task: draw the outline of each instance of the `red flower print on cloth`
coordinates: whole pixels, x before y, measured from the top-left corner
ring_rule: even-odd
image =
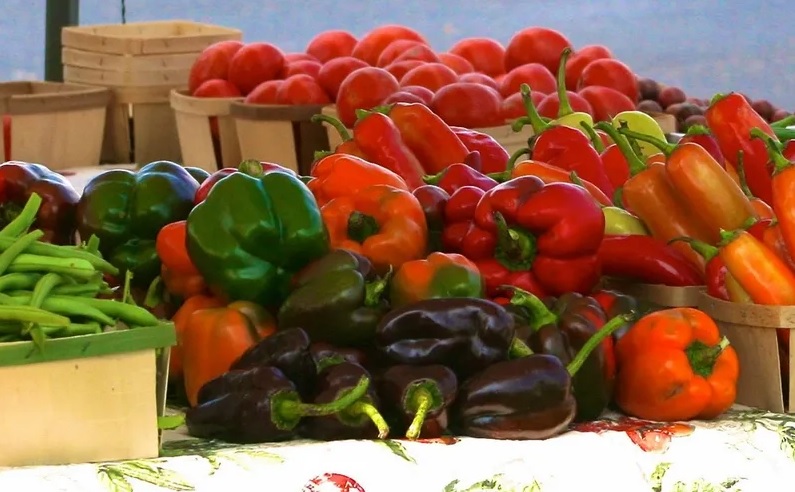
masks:
[[[646,452],[662,452],[666,451],[673,437],[681,437],[690,435],[695,429],[692,425],[680,422],[671,423],[642,420],[624,416],[614,420],[604,420],[575,424],[571,427],[571,431],[601,433],[610,431],[619,432],[625,432],[631,441]]]
[[[312,479],[302,488],[302,492],[365,492],[365,489],[357,482],[348,476],[336,473],[325,473]]]

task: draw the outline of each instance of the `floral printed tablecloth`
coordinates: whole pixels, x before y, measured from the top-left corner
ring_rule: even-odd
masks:
[[[111,463],[5,469],[0,470],[0,491],[126,492],[181,491],[262,491],[285,492],[321,491],[376,492],[404,491],[437,492],[494,491],[538,492],[609,491],[690,492],[770,492],[795,490],[795,417],[736,407],[719,421],[661,424],[610,414],[600,421],[575,426],[567,433],[545,441],[504,441],[468,438],[451,438],[414,442],[400,440],[317,442],[307,441],[243,446],[191,439],[181,430],[166,433],[161,458]]]

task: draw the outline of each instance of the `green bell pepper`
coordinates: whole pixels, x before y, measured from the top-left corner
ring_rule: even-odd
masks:
[[[476,265],[462,255],[449,253],[433,252],[426,259],[414,260],[404,263],[399,267],[390,285],[389,299],[392,307],[396,308],[424,300],[440,298],[484,298],[484,281]]]
[[[271,172],[256,177],[238,171],[223,178],[214,185],[204,201],[194,207],[187,219],[187,250],[196,267],[213,291],[231,301],[242,300],[255,302],[267,307],[278,307],[288,293],[292,276],[308,264],[327,253],[329,249],[329,241],[319,208],[310,190],[297,177],[281,172]]]
[[[99,238],[99,248],[104,257],[122,272],[129,271],[133,274],[132,282],[135,286],[146,287],[160,274],[160,263],[155,246],[156,237],[162,227],[170,223],[186,219],[193,206],[193,198],[200,184],[186,169],[175,163],[167,161],[157,161],[146,165],[136,172],[121,169],[111,170],[98,175],[88,182],[77,207],[78,230],[81,238],[85,239],[95,235]]]
[[[313,342],[325,342],[341,346],[362,346],[372,342],[377,325],[388,309],[384,296],[388,278],[377,278],[371,263],[367,258],[346,250],[335,250],[308,266],[293,278],[293,290],[283,303],[278,314],[278,324],[280,328],[301,327],[307,332]]]

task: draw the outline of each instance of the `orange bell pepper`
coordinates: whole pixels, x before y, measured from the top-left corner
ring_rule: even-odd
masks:
[[[484,296],[484,283],[477,266],[463,255],[451,253],[433,252],[427,258],[405,262],[397,270],[390,284],[390,300],[392,307],[399,307],[425,299],[459,297],[479,298]]]
[[[545,183],[552,183],[556,182],[571,183],[571,172],[546,163],[532,160],[526,160],[518,163],[514,166],[510,174],[510,178],[525,176],[535,176],[541,179]],[[589,192],[589,193],[601,206],[612,206],[611,200],[604,192],[591,182],[580,178],[578,183]]]
[[[156,250],[161,262],[161,278],[166,289],[169,293],[184,299],[206,292],[207,286],[202,276],[196,268],[188,254],[186,244],[186,221],[182,220],[163,226],[156,237]]]
[[[183,376],[186,394],[191,406],[196,406],[199,389],[209,381],[227,372],[232,364],[250,347],[276,331],[275,319],[262,307],[248,301],[237,301],[223,307],[197,310],[191,313],[187,325],[182,333],[181,345],[183,364]]]
[[[191,316],[193,312],[204,309],[222,307],[225,303],[218,298],[205,295],[197,295],[187,298],[170,320],[174,323],[177,340],[177,344],[171,348],[169,367],[169,380],[173,382],[183,379],[183,367],[181,343],[182,336],[188,325]]]
[[[715,322],[705,313],[693,308],[676,308],[651,313],[640,319],[616,344],[617,374],[615,393],[616,404],[626,413],[637,418],[659,421],[673,421],[715,418],[731,407],[735,400],[739,370],[738,356],[726,337],[721,337]]]
[[[762,200],[754,196],[747,183],[745,173],[743,152],[739,150],[736,162],[736,181],[750,202],[756,213],[756,216],[760,219],[771,219],[775,217],[774,212],[770,205],[769,205]],[[734,166],[729,165],[726,170],[734,169]]]
[[[410,190],[402,178],[393,172],[376,164],[352,155],[342,154],[332,154],[316,162],[311,171],[312,180],[307,185],[315,197],[320,207],[334,199],[357,193],[367,187],[375,185],[387,185],[402,190]]]
[[[427,225],[421,204],[413,194],[404,190],[385,185],[374,185],[335,199],[329,202],[321,208],[321,213],[329,233],[331,247],[349,250],[361,254],[369,259],[380,274],[386,273],[390,268],[397,268],[407,261],[423,258],[427,243]]]

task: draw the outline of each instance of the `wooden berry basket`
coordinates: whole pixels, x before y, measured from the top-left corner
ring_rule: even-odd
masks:
[[[704,286],[682,287],[675,287],[663,285],[639,283],[622,279],[610,278],[606,277],[602,279],[602,286],[607,289],[612,289],[633,297],[638,300],[658,308],[693,307],[698,306],[701,296],[704,291]]]
[[[158,326],[110,331],[99,334],[46,340],[41,350],[34,347],[33,342],[0,343],[0,393],[8,396],[1,403],[3,417],[0,421],[3,445],[0,449],[0,466],[32,466],[152,458],[159,455],[159,436],[157,417],[164,414],[169,348],[177,341],[173,324],[165,323]]]
[[[795,337],[790,337],[788,354],[780,354],[776,329],[795,330],[795,306],[770,306],[736,303],[721,300],[702,293],[698,307],[712,318],[737,352],[740,365],[740,374],[738,382],[737,403],[779,413],[790,412],[795,409],[795,378],[791,370],[795,365]],[[788,373],[782,378],[782,362]],[[782,361],[782,356],[788,357]]]
[[[95,166],[99,164],[107,106],[110,96],[108,89],[72,84],[49,82],[19,82],[0,82],[0,114],[9,115],[11,120],[11,159],[42,164],[56,170],[80,166]],[[0,131],[0,150],[4,144],[4,137]]]
[[[311,118],[325,109],[324,105],[304,105],[300,106],[247,104],[242,102],[236,102],[231,105],[231,114],[235,123],[242,158],[278,163],[300,174],[308,175],[316,152],[330,150],[329,139],[332,133],[326,131],[321,124],[312,122]],[[337,134],[337,141],[341,140]]]
[[[203,49],[216,42],[242,39],[242,31],[219,26],[183,20],[169,20],[118,24],[65,27],[62,31],[62,52],[65,81],[110,88],[113,98],[108,108],[103,155],[104,160],[113,163],[146,163],[156,160],[180,161],[180,149],[174,116],[169,105],[169,93],[175,89],[186,89],[191,66]]]
[[[170,102],[176,121],[183,166],[198,167],[211,173],[223,167],[237,167],[241,161],[240,147],[235,122],[230,112],[233,102],[242,101],[242,98],[200,98],[189,96],[185,90],[175,91],[170,94]],[[217,132],[213,130],[217,124]]]

